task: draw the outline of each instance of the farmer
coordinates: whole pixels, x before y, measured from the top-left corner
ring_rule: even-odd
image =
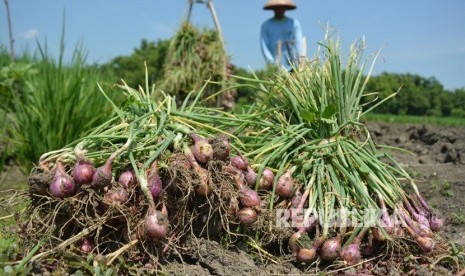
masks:
[[[266,21],[262,24],[260,37],[261,49],[267,64],[281,65],[288,71],[292,71],[292,65],[296,66],[298,62],[299,57],[303,55],[302,32],[299,20],[285,16],[286,10],[291,10],[296,9],[296,6],[292,0],[269,0],[267,4],[264,6],[264,10],[274,10],[274,16]]]

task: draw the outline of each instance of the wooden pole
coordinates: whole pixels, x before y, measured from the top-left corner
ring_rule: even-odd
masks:
[[[218,32],[219,37],[220,41],[223,46],[223,50],[225,48],[224,45],[224,41],[223,39],[221,27],[212,2],[213,1],[209,0],[207,2],[207,6],[209,9],[212,15],[214,22],[215,25]]]
[[[300,70],[304,69],[305,65],[306,65],[307,57],[307,44],[305,35],[302,39],[302,54],[299,58],[299,68]]]
[[[10,59],[11,63],[14,63],[15,61],[14,42],[13,34],[12,30],[11,15],[9,6],[9,2],[8,0],[4,0],[6,11],[7,19],[9,34],[10,52]]]
[[[276,56],[276,62],[278,66],[279,66],[281,62],[282,48],[282,41],[280,40],[277,41]]]
[[[190,20],[191,15],[193,6],[193,0],[188,0],[188,12],[186,17],[186,21],[189,22]]]

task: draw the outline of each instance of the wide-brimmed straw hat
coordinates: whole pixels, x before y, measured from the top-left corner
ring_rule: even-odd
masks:
[[[268,3],[266,3],[263,9],[265,10],[269,10],[273,9],[277,7],[283,7],[288,10],[296,9],[297,6],[294,4],[292,0],[269,0]]]

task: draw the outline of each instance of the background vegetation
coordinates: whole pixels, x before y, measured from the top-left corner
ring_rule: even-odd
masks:
[[[145,72],[144,63],[146,63],[151,84],[160,85],[164,80],[164,69],[170,40],[162,40],[154,41],[142,40],[140,45],[130,56],[118,56],[104,64],[87,64],[86,59],[86,52],[82,45],[77,45],[69,62],[64,60],[65,49],[63,40],[58,58],[52,57],[45,46],[40,45],[37,53],[24,52],[16,56],[16,62],[10,65],[10,55],[5,46],[0,46],[0,132],[2,136],[0,143],[0,170],[8,160],[12,159],[29,170],[42,153],[57,149],[76,139],[108,117],[111,110],[97,84],[100,84],[113,100],[118,100],[117,92],[112,92],[113,85],[123,79],[133,88],[145,83]],[[367,87],[368,91],[378,92],[378,98],[384,98],[401,89],[396,96],[374,110],[369,119],[424,123],[442,123],[447,122],[454,125],[461,125],[465,116],[465,87],[451,91],[444,89],[443,85],[433,77],[425,77],[413,74],[384,73],[372,77]],[[271,72],[270,68],[251,73],[237,66],[233,69],[235,75],[250,78],[255,74],[260,78],[267,78]],[[256,92],[241,86],[236,95],[239,110],[242,103],[249,103]],[[366,98],[367,106],[373,98]],[[243,84],[242,78],[235,81]]]

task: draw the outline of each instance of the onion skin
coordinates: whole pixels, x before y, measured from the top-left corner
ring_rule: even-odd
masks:
[[[230,161],[231,165],[240,170],[245,171],[246,171],[248,166],[248,162],[244,157],[240,156],[234,156],[230,158]]]
[[[93,174],[94,174],[96,169],[95,168],[92,164],[92,163],[79,159],[75,166],[73,170],[73,179],[75,183],[79,185],[88,184],[92,182]]]
[[[421,224],[417,224],[417,228],[419,232],[418,232],[420,236],[425,237],[433,237],[433,232],[429,226],[430,225]]]
[[[135,175],[133,171],[129,169],[121,173],[118,179],[118,182],[123,188],[127,189],[131,189],[135,187],[136,185],[137,180]]]
[[[208,140],[193,133],[191,133],[190,136],[193,140],[194,144],[191,150],[193,154],[197,161],[203,164],[205,164],[213,158],[213,149],[212,145],[208,142]]]
[[[56,171],[49,188],[50,193],[53,197],[60,198],[64,198],[69,197],[75,195],[77,190],[76,185],[72,177],[65,172],[63,165],[59,161],[56,164]]]
[[[282,197],[287,198],[291,197],[293,193],[293,181],[290,170],[287,170],[284,174],[279,177],[276,186],[275,192],[278,196]]]
[[[253,208],[247,207],[242,209],[237,212],[236,216],[240,224],[245,225],[251,225],[257,221],[258,217],[256,212]]]
[[[145,220],[144,225],[144,232],[147,239],[152,240],[157,240],[162,239],[166,237],[169,231],[169,225],[165,211],[150,210]]]
[[[321,258],[328,261],[332,261],[336,259],[341,249],[341,243],[342,241],[340,236],[339,235],[334,238],[325,241],[321,249]]]

